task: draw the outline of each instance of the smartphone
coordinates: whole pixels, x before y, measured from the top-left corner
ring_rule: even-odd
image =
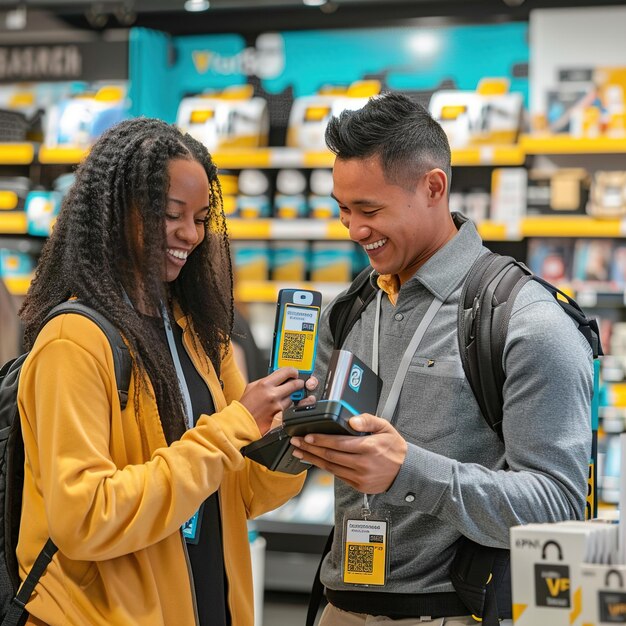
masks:
[[[322,297],[320,292],[310,290],[286,289],[281,289],[278,294],[274,333],[270,358],[269,374],[281,367],[290,366],[298,369],[300,378],[306,380],[313,373],[317,346],[318,331]],[[307,391],[303,389],[290,395],[295,403],[305,397]]]

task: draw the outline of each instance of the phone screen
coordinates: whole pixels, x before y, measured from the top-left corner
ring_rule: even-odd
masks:
[[[286,304],[282,318],[282,322],[278,338],[278,344],[274,366],[278,368],[288,366],[294,367],[303,372],[312,372],[314,367],[316,342],[315,341],[320,310],[319,307]]]

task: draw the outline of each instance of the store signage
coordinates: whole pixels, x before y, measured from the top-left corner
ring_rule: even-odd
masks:
[[[210,71],[220,75],[236,75],[257,76],[263,79],[271,79],[280,76],[285,66],[285,59],[284,42],[282,36],[277,33],[263,33],[257,37],[254,47],[248,47],[232,55],[225,55],[208,49],[192,50],[192,58],[196,71],[200,74],[204,74]]]
[[[97,80],[128,79],[128,41],[120,42],[83,42],[79,43],[0,46],[0,82],[56,81],[83,80],[93,81]]]

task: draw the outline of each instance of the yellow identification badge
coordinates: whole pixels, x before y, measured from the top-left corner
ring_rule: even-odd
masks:
[[[345,524],[345,536],[343,560],[343,583],[370,585],[385,585],[387,566],[387,533],[388,525],[387,521],[356,519],[346,519]]]

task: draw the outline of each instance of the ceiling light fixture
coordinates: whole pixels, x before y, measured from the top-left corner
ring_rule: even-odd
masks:
[[[209,0],[187,0],[184,4],[184,10],[191,12],[200,12],[208,10],[210,6]]]
[[[315,6],[320,7],[326,4],[328,0],[302,0],[303,4],[307,6]]]
[[[26,2],[22,1],[12,10],[6,11],[5,24],[7,30],[22,30],[26,28],[27,20],[27,15]]]

